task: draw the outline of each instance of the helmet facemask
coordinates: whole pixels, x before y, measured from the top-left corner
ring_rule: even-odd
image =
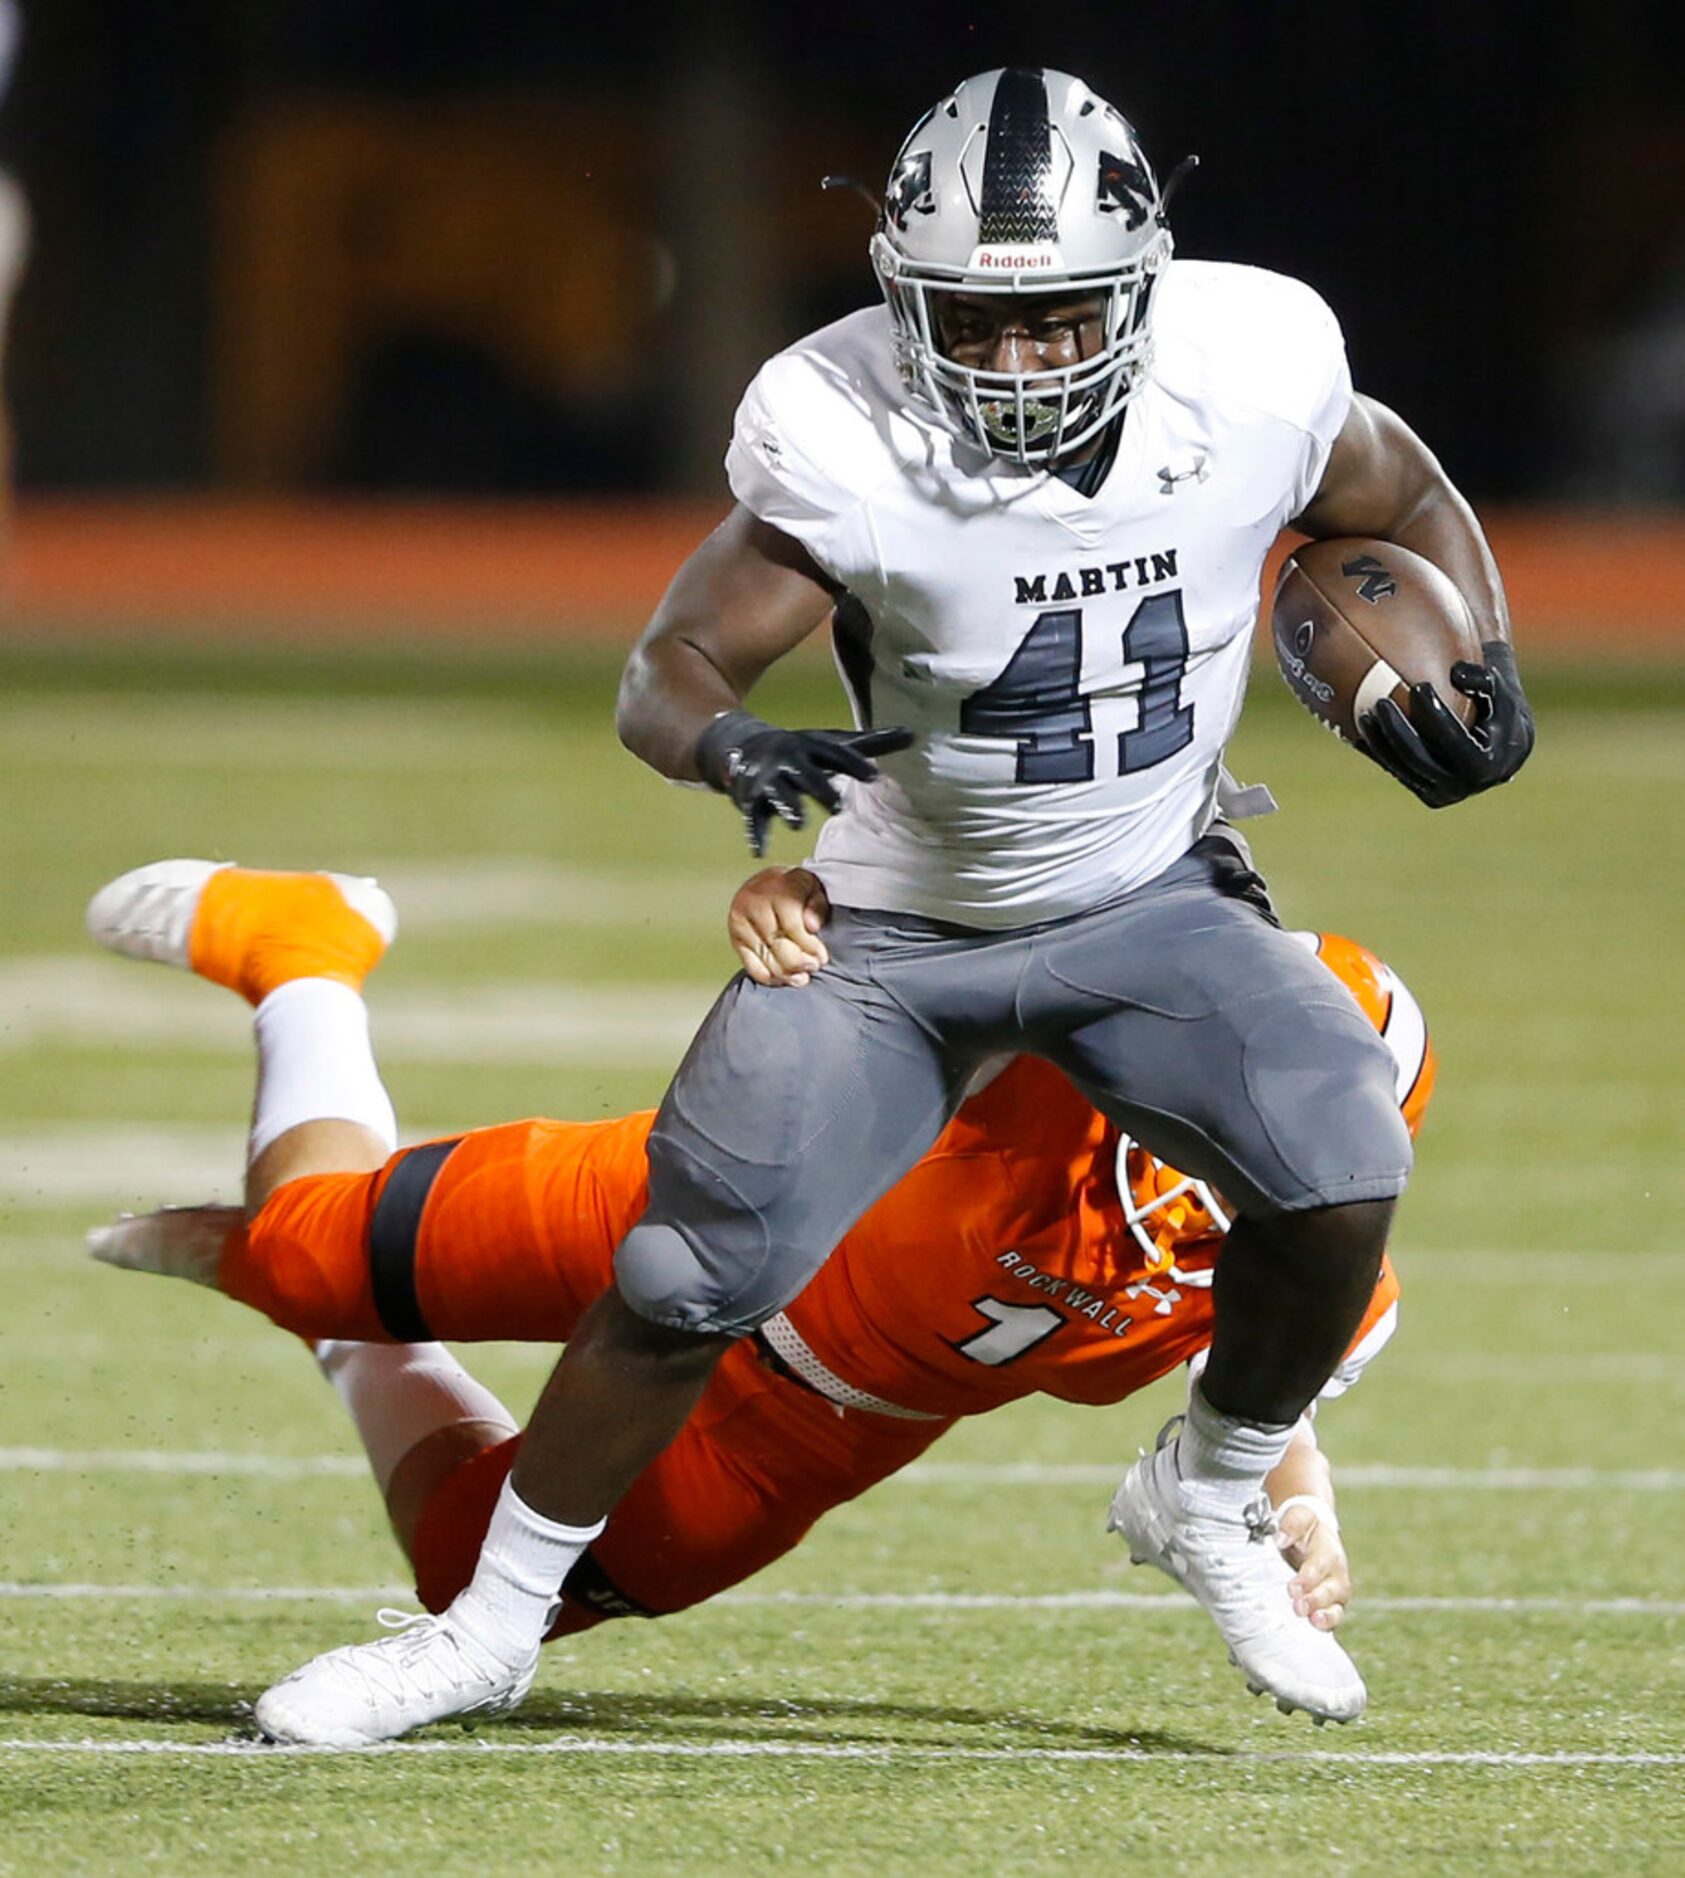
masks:
[[[872,251],[894,323],[897,362],[908,384],[962,436],[990,453],[1030,465],[1055,461],[1098,437],[1146,380],[1151,364],[1150,306],[1153,290],[1169,246],[1127,272],[1051,283],[1039,275],[1029,279],[930,278],[927,269],[912,273],[879,236]],[[1062,367],[1040,366],[1026,373],[993,372],[965,366],[948,355],[940,333],[940,298],[949,292],[1022,298],[1026,294],[1062,302],[1095,292],[1100,298],[1101,345],[1093,356]]]
[[[1173,1169],[1128,1135],[1120,1135],[1117,1160],[1118,1188],[1126,1224],[1145,1256],[1149,1272],[1166,1272],[1185,1282],[1210,1283],[1209,1270],[1187,1271],[1179,1269],[1178,1259],[1207,1251],[1229,1231],[1234,1217],[1208,1183]]]

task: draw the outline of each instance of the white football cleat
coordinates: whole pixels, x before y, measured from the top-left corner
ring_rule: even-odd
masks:
[[[166,1207],[144,1215],[123,1215],[111,1224],[90,1229],[86,1236],[86,1249],[93,1258],[120,1268],[176,1277],[218,1289],[221,1257],[230,1234],[242,1228],[246,1217],[241,1207],[213,1204],[191,1207]]]
[[[128,957],[176,966],[236,991],[255,1006],[279,986],[301,977],[327,977],[359,990],[394,938],[398,921],[390,898],[374,879],[333,873],[250,869],[206,860],[176,859],[152,863],[115,878],[92,897],[86,915],[88,933],[100,946]]]
[[[1155,1565],[1187,1590],[1211,1616],[1253,1693],[1272,1695],[1283,1713],[1302,1708],[1317,1721],[1349,1722],[1364,1713],[1367,1689],[1350,1657],[1334,1637],[1294,1611],[1288,1587],[1295,1574],[1274,1542],[1274,1517],[1262,1496],[1241,1518],[1220,1518],[1190,1509],[1176,1459],[1175,1433],[1180,1417],[1160,1433],[1158,1448],[1135,1463],[1113,1496],[1107,1528],[1123,1535],[1133,1563]]]
[[[342,1647],[319,1656],[268,1690],[255,1705],[255,1721],[263,1736],[276,1743],[348,1749],[376,1746],[427,1724],[457,1716],[500,1714],[516,1707],[528,1692],[538,1663],[537,1651],[522,1665],[509,1665],[477,1642],[450,1616],[382,1609],[378,1620],[395,1634],[367,1644]]]
[[[190,935],[200,896],[209,877],[233,864],[201,860],[179,859],[156,862],[130,871],[105,884],[90,900],[85,917],[89,936],[106,949],[140,960],[164,963],[188,969]]]

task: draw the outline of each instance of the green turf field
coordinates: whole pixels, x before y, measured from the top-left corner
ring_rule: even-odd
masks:
[[[1514,789],[1432,816],[1310,725],[1264,676],[1236,757],[1243,775],[1270,779],[1286,811],[1255,837],[1284,913],[1370,942],[1409,978],[1434,1025],[1443,1074],[1395,1251],[1406,1291],[1400,1336],[1360,1391],[1324,1416],[1361,1586],[1347,1636],[1373,1690],[1362,1726],[1321,1732],[1248,1699],[1203,1618],[1101,1535],[1109,1486],[1175,1402],[1169,1387],[1111,1414],[1036,1403],[961,1430],[919,1470],[830,1519],[808,1547],[725,1604],[659,1625],[616,1625],[551,1653],[518,1717],[357,1757],[281,1753],[246,1744],[250,1699],[311,1652],[370,1633],[374,1606],[402,1596],[399,1564],[333,1398],[296,1342],[208,1294],[87,1264],[80,1233],[113,1207],[234,1193],[249,1077],[241,1007],[197,982],[98,956],[80,933],[86,895],[117,870],[172,852],[381,872],[407,923],[371,999],[401,1119],[417,1133],[536,1111],[591,1117],[652,1100],[728,965],[719,916],[744,860],[722,804],[653,780],[613,744],[610,666],[574,655],[448,669],[434,658],[0,651],[0,1257],[7,1298],[1,1355],[0,1871],[615,1871],[1676,1873],[1685,1868],[1685,1288],[1678,903],[1685,673],[1595,683],[1539,671],[1540,754]],[[524,1410],[546,1367],[545,1353],[491,1350],[475,1365]],[[829,676],[815,665],[788,678],[771,712],[834,719]]]

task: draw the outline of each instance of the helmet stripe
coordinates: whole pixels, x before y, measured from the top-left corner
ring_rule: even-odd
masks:
[[[980,243],[986,245],[1057,241],[1059,232],[1052,194],[1051,135],[1046,85],[1040,68],[1009,68],[1000,73],[991,107],[980,196]]]
[[[1428,1036],[1424,1014],[1414,997],[1390,969],[1383,966],[1383,972],[1392,992],[1388,1015],[1381,1032],[1393,1056],[1395,1065],[1395,1092],[1402,1106],[1408,1100],[1420,1079],[1428,1052]]]

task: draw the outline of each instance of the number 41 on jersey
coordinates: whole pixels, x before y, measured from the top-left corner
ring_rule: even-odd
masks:
[[[1081,692],[1083,610],[1071,608],[1040,612],[1000,676],[961,703],[961,732],[1016,741],[1016,780],[1023,784],[1081,783],[1096,778],[1096,754],[1090,699]],[[1140,600],[1122,634],[1123,660],[1140,666],[1137,724],[1117,736],[1117,774],[1126,775],[1150,768],[1184,749],[1193,739],[1194,707],[1178,701],[1189,649],[1180,592],[1173,590]]]

